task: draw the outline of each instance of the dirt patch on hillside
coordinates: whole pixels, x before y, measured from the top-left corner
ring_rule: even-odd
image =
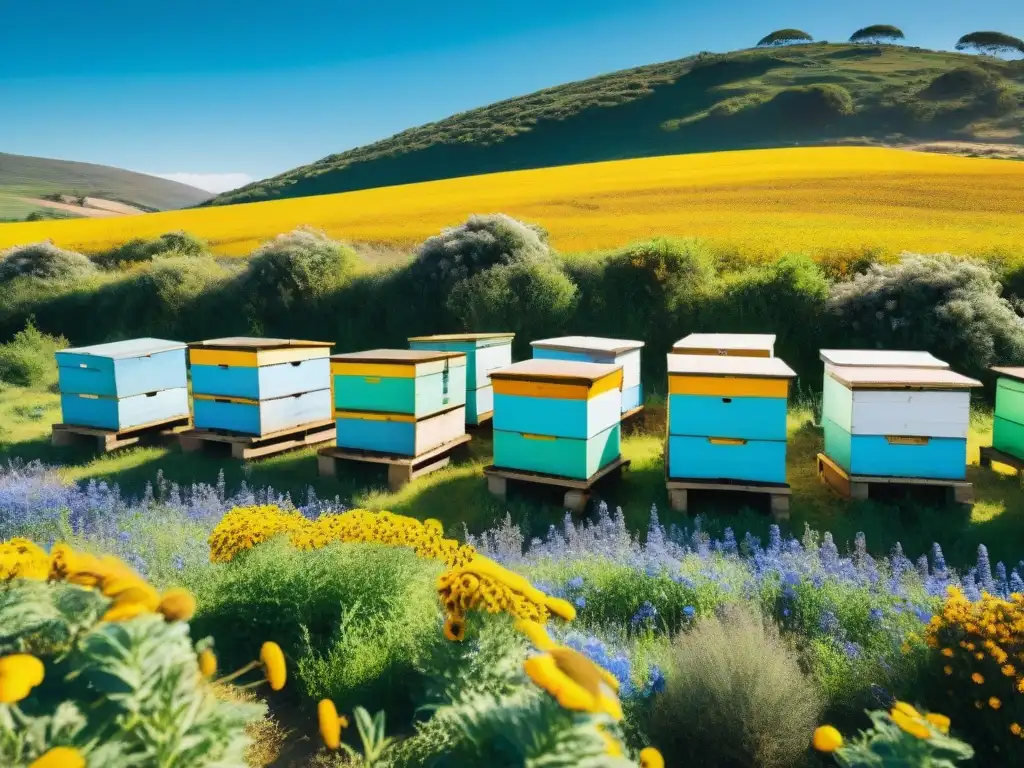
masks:
[[[916,151],[950,154],[995,159],[1003,159],[1024,160],[1024,147],[1019,145],[990,143],[938,141],[915,144],[903,145],[896,145],[896,148],[906,149]]]
[[[54,201],[35,198],[19,198],[24,202],[41,207],[65,211],[84,217],[102,218],[136,214],[141,214],[141,210],[128,205],[98,198],[85,198],[86,205],[82,206],[71,203]]]

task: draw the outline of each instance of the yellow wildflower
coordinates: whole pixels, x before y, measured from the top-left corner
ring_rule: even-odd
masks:
[[[900,701],[896,701],[893,705],[892,710],[893,713],[900,712],[906,716],[920,719],[922,716],[918,710],[908,703]]]
[[[1024,730],[1018,723],[1014,722],[1009,727],[1012,734],[1016,736],[1020,736]]]
[[[216,674],[217,666],[217,658],[213,651],[208,648],[202,651],[198,657],[198,663],[200,672],[202,676],[208,679],[212,678]]]
[[[286,666],[283,653],[278,644],[269,641],[262,644],[260,655],[260,661],[263,665],[266,677],[272,690],[279,691],[284,687],[286,680]]]
[[[13,654],[0,658],[0,704],[10,704],[18,702],[26,698],[36,686],[42,683],[45,673],[44,666],[40,660],[29,654]]]
[[[531,680],[554,697],[564,709],[607,714],[615,720],[621,720],[623,715],[616,691],[608,681],[608,673],[590,660],[572,649],[559,647],[527,659],[524,668]]]
[[[444,625],[444,634],[447,639],[454,642],[461,642],[465,636],[465,623],[461,616],[455,615],[449,615],[446,619]]]
[[[984,676],[977,672],[973,672],[971,676],[972,681],[976,684],[981,685],[985,682]]]
[[[1003,675],[1008,677],[1012,677],[1016,674],[1016,670],[1014,666],[1009,664],[1006,664],[1000,668]]]
[[[639,753],[639,764],[640,768],[664,768],[665,764],[664,758],[658,750],[653,747],[646,747]]]
[[[949,665],[945,665],[943,668],[944,674],[948,675],[952,675],[953,671],[952,667]]]
[[[835,751],[843,745],[843,739],[841,734],[835,727],[828,725],[818,726],[814,732],[812,739],[812,746],[817,750],[821,752],[830,753]]]
[[[146,605],[137,602],[119,603],[115,602],[106,612],[102,617],[101,621],[112,622],[117,622],[128,621],[149,612]]]
[[[196,608],[195,598],[186,589],[174,588],[167,591],[160,602],[157,609],[169,621],[188,621],[194,615]]]
[[[17,537],[5,542],[0,542],[0,582],[16,578],[22,578],[36,580],[45,580],[49,573],[49,558],[45,552],[30,540],[23,538]]]
[[[993,696],[988,699],[988,704],[993,710],[997,710],[1001,708],[1002,704],[1001,700],[998,698]]]
[[[951,648],[944,648],[940,651],[942,655],[949,658],[953,657],[954,653]]]
[[[611,757],[623,757],[623,751],[620,743],[599,724],[597,730],[605,744],[605,753]]]
[[[29,768],[85,768],[86,764],[85,759],[77,749],[69,747],[56,747],[49,750],[30,764]]]
[[[540,651],[547,651],[558,646],[550,637],[543,625],[535,621],[521,620],[515,623],[515,627],[528,638],[535,648]]]
[[[343,729],[348,726],[348,720],[343,716],[339,716],[335,704],[329,699],[323,699],[318,704],[318,717],[319,731],[325,745],[328,749],[335,750],[339,748]]]
[[[949,717],[936,713],[929,713],[924,718],[943,734],[948,734],[951,722]]]
[[[903,731],[918,738],[923,740],[931,738],[931,732],[925,722],[920,716],[912,716],[901,710],[894,707],[890,712],[890,716],[894,723]]]

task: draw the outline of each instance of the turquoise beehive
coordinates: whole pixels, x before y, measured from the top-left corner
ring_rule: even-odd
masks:
[[[585,481],[620,456],[622,366],[559,360],[533,359],[492,371],[491,378],[494,389],[494,467],[526,471]]]
[[[189,416],[185,348],[185,343],[151,338],[141,338],[86,347],[66,349],[56,353],[63,423],[73,425],[119,431]]]
[[[331,342],[245,337],[231,337],[198,342],[190,345],[189,354],[192,382],[193,417],[196,428],[223,431],[247,435],[264,436],[331,420],[331,408],[329,351]]]
[[[512,364],[511,346],[514,333],[468,333],[414,337],[408,339],[411,349],[456,352],[466,354],[466,424],[475,426],[491,417],[493,410],[493,390],[490,380],[490,371]]]
[[[622,366],[622,393],[621,412],[624,414],[640,407],[643,402],[643,395],[641,379],[641,351],[645,344],[641,341],[583,336],[570,336],[540,340],[531,342],[534,359],[566,360],[616,365]]]

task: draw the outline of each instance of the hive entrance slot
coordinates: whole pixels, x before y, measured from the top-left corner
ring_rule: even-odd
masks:
[[[732,402],[732,398],[730,397],[723,397],[722,400],[723,403],[727,404]]]
[[[301,363],[301,361],[294,361],[289,364],[293,367],[298,367]]]
[[[154,397],[159,393],[155,391],[154,392],[150,392],[145,395],[147,398]]]

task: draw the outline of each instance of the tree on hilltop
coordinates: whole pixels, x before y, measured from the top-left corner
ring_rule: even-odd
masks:
[[[994,55],[1017,53],[1024,54],[1024,40],[1004,33],[992,31],[980,31],[967,34],[961,37],[955,45],[956,50],[974,50],[984,54]]]
[[[901,40],[905,38],[903,31],[897,27],[892,25],[878,24],[880,25],[872,25],[859,29],[853,33],[849,39],[850,43],[859,43],[863,42],[870,43],[893,42],[897,40]]]
[[[798,29],[782,29],[775,31],[764,37],[757,43],[757,47],[774,47],[787,45],[804,42],[812,42],[813,38],[810,34]]]

